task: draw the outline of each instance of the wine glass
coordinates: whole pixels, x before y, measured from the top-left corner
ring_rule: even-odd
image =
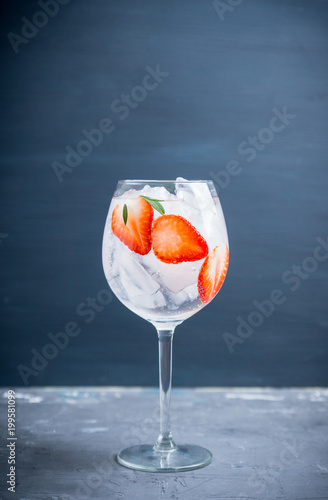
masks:
[[[177,180],[160,181],[154,180],[123,180],[119,181],[110,205],[104,231],[103,244],[103,267],[109,286],[120,301],[133,312],[153,324],[158,333],[159,347],[160,431],[156,445],[137,445],[120,451],[116,457],[119,463],[132,469],[155,472],[174,472],[194,469],[206,466],[212,461],[212,455],[207,449],[193,445],[175,445],[170,428],[170,404],[172,369],[172,343],[175,327],[200,310],[213,299],[221,287],[226,275],[229,258],[228,239],[225,222],[220,202],[213,183],[205,180],[189,181],[178,177]]]

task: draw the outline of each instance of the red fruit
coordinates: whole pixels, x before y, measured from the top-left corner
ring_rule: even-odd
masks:
[[[153,250],[157,258],[163,262],[168,263],[175,264],[187,261],[187,262],[199,260],[205,257],[208,253],[208,247],[206,241],[196,229],[183,217],[176,215],[163,215],[154,221],[152,231],[152,240]]]
[[[201,267],[198,278],[198,289],[201,300],[203,303],[207,303],[214,298],[220,289],[224,281],[228,269],[229,257],[229,251],[227,245],[222,242],[220,245],[216,246],[210,254],[206,258]]]
[[[111,227],[113,232],[130,250],[142,255],[149,253],[151,246],[151,229],[153,218],[153,209],[149,203],[140,197],[135,199],[126,199],[125,204],[127,207],[127,220],[125,225],[123,215],[123,204],[115,205],[117,206],[113,209]]]

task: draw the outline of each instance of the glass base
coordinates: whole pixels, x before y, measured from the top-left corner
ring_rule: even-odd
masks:
[[[173,450],[167,451],[156,451],[152,445],[138,445],[123,450],[117,454],[117,461],[122,465],[129,468],[142,471],[155,472],[174,472],[191,470],[207,466],[212,460],[212,455],[207,449],[193,445],[188,445],[176,446]]]

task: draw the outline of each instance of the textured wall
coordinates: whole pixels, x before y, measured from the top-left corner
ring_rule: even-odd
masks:
[[[177,329],[174,353],[174,385],[327,385],[328,311],[327,142],[327,80],[328,2],[299,0],[195,1],[100,1],[22,2],[15,0],[1,5],[1,212],[0,241],[1,277],[1,384],[23,385],[64,384],[157,385],[157,341],[153,327],[130,312],[114,298],[107,306],[107,285],[101,266],[101,239],[108,206],[118,178],[211,178],[216,184],[226,217],[231,247],[230,267],[225,285],[216,300]],[[51,342],[49,335],[66,330],[61,339],[64,347],[57,352],[48,347],[49,361],[32,359]],[[159,64],[157,86],[144,92],[136,89]],[[104,133],[93,136],[94,145],[83,142],[92,129],[101,127]],[[265,314],[256,312],[265,298]],[[25,365],[23,378],[16,368]]]

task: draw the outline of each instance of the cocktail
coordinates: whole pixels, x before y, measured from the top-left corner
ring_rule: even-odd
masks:
[[[192,182],[178,177],[176,181],[159,181],[129,180],[119,181],[110,205],[103,238],[103,267],[109,286],[121,302],[133,312],[153,324],[158,333],[159,347],[160,425],[160,433],[155,445],[138,445],[123,450],[116,455],[119,463],[132,469],[163,472],[182,471],[206,466],[212,461],[212,454],[203,447],[192,445],[175,445],[170,428],[170,403],[172,372],[172,344],[175,327],[207,305],[220,290],[227,272],[229,259],[228,239],[224,217],[218,196],[212,182],[201,180]]]

